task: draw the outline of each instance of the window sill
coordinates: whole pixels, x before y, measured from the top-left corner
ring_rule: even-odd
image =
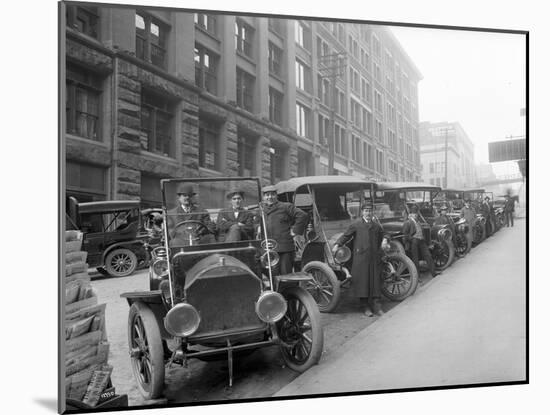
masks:
[[[220,171],[211,169],[206,167],[203,167],[199,166],[199,176],[214,177],[224,176],[224,173]]]
[[[238,50],[236,50],[236,55],[242,58],[251,64],[255,67],[256,67],[256,63],[253,59],[253,57],[251,57]]]
[[[79,141],[85,143],[96,145],[107,148],[110,146],[107,143],[102,140],[95,140],[80,136],[70,133],[64,133],[66,140],[69,139],[76,141]]]
[[[148,158],[153,159],[164,161],[172,163],[177,163],[177,161],[175,158],[168,156],[161,155],[156,153],[150,152],[146,150],[141,150],[140,154]]]
[[[221,39],[218,36],[218,35],[207,30],[196,24],[195,25],[195,29],[200,32],[211,38],[219,43],[221,43]]]

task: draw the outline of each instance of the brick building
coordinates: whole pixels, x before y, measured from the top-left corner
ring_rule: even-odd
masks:
[[[66,164],[66,191],[81,201],[109,199],[140,199],[146,204],[160,204],[159,178],[188,176],[260,176],[264,184],[300,175],[327,174],[329,162],[328,143],[333,136],[335,169],[337,174],[350,174],[382,180],[420,180],[417,85],[421,75],[389,30],[382,26],[218,14],[202,14],[164,9],[120,7],[67,2],[65,6],[65,46],[64,87],[66,110],[63,124]],[[334,79],[326,75],[326,56],[340,56],[334,101],[331,92]]]

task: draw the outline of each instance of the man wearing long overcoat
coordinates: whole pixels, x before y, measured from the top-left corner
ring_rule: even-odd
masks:
[[[362,217],[353,221],[337,241],[333,247],[333,252],[353,238],[353,261],[351,273],[353,277],[351,281],[352,295],[360,300],[365,307],[365,314],[370,315],[373,313],[379,315],[383,314],[380,302],[381,294],[381,281],[382,263],[381,259],[383,254],[382,246],[387,246],[387,238],[381,226],[378,222],[373,220],[373,212],[371,204],[364,204],[361,209],[361,213]]]
[[[277,194],[275,186],[267,186],[263,188],[263,201],[260,207],[260,215],[263,213],[267,231],[267,235],[269,239],[274,239],[277,243],[276,251],[280,257],[279,264],[274,271],[281,274],[287,274],[293,272],[293,265],[295,254],[295,247],[294,236],[298,235],[302,235],[307,224],[309,216],[307,213],[296,207],[291,203],[278,201]],[[261,215],[257,220],[261,222]]]
[[[468,224],[468,231],[467,236],[472,242],[473,238],[473,233],[475,222],[476,216],[476,212],[471,206],[470,200],[464,200],[464,206],[461,208],[460,213],[461,217],[465,219]]]
[[[505,199],[504,212],[506,228],[510,226],[514,227],[513,214],[515,210],[515,200],[508,195],[505,195]]]

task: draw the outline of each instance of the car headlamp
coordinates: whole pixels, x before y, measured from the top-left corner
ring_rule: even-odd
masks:
[[[255,310],[259,318],[264,322],[272,324],[280,320],[285,314],[287,310],[287,303],[283,296],[280,293],[272,291],[263,291],[255,305]]]
[[[352,253],[351,252],[350,248],[346,246],[340,246],[336,251],[334,254],[334,259],[336,263],[341,264],[348,262],[351,258]]]
[[[448,240],[451,239],[452,235],[452,232],[447,228],[442,228],[444,229],[440,229],[437,234],[440,241]]]
[[[261,264],[263,268],[268,268],[269,266],[273,267],[277,265],[279,263],[280,257],[278,253],[274,251],[266,251],[260,258]]]
[[[198,328],[200,324],[200,316],[197,310],[191,305],[187,303],[178,303],[168,311],[164,320],[164,324],[166,329],[171,335],[179,337],[187,337],[193,334]]]
[[[158,259],[153,263],[152,267],[154,274],[158,277],[159,277],[163,275],[167,272],[168,268],[168,263],[166,259]]]

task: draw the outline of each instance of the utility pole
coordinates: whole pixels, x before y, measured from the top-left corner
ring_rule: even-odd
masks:
[[[321,79],[331,79],[331,91],[330,95],[331,101],[331,107],[329,124],[330,132],[328,135],[328,175],[335,175],[334,163],[335,145],[335,117],[338,101],[337,86],[336,88],[337,77],[345,75],[346,59],[346,52],[337,52],[335,53],[321,56],[319,62],[319,68],[321,76]]]
[[[445,131],[445,170],[444,183],[442,187],[446,188],[450,187],[448,185],[448,128],[446,128]]]

